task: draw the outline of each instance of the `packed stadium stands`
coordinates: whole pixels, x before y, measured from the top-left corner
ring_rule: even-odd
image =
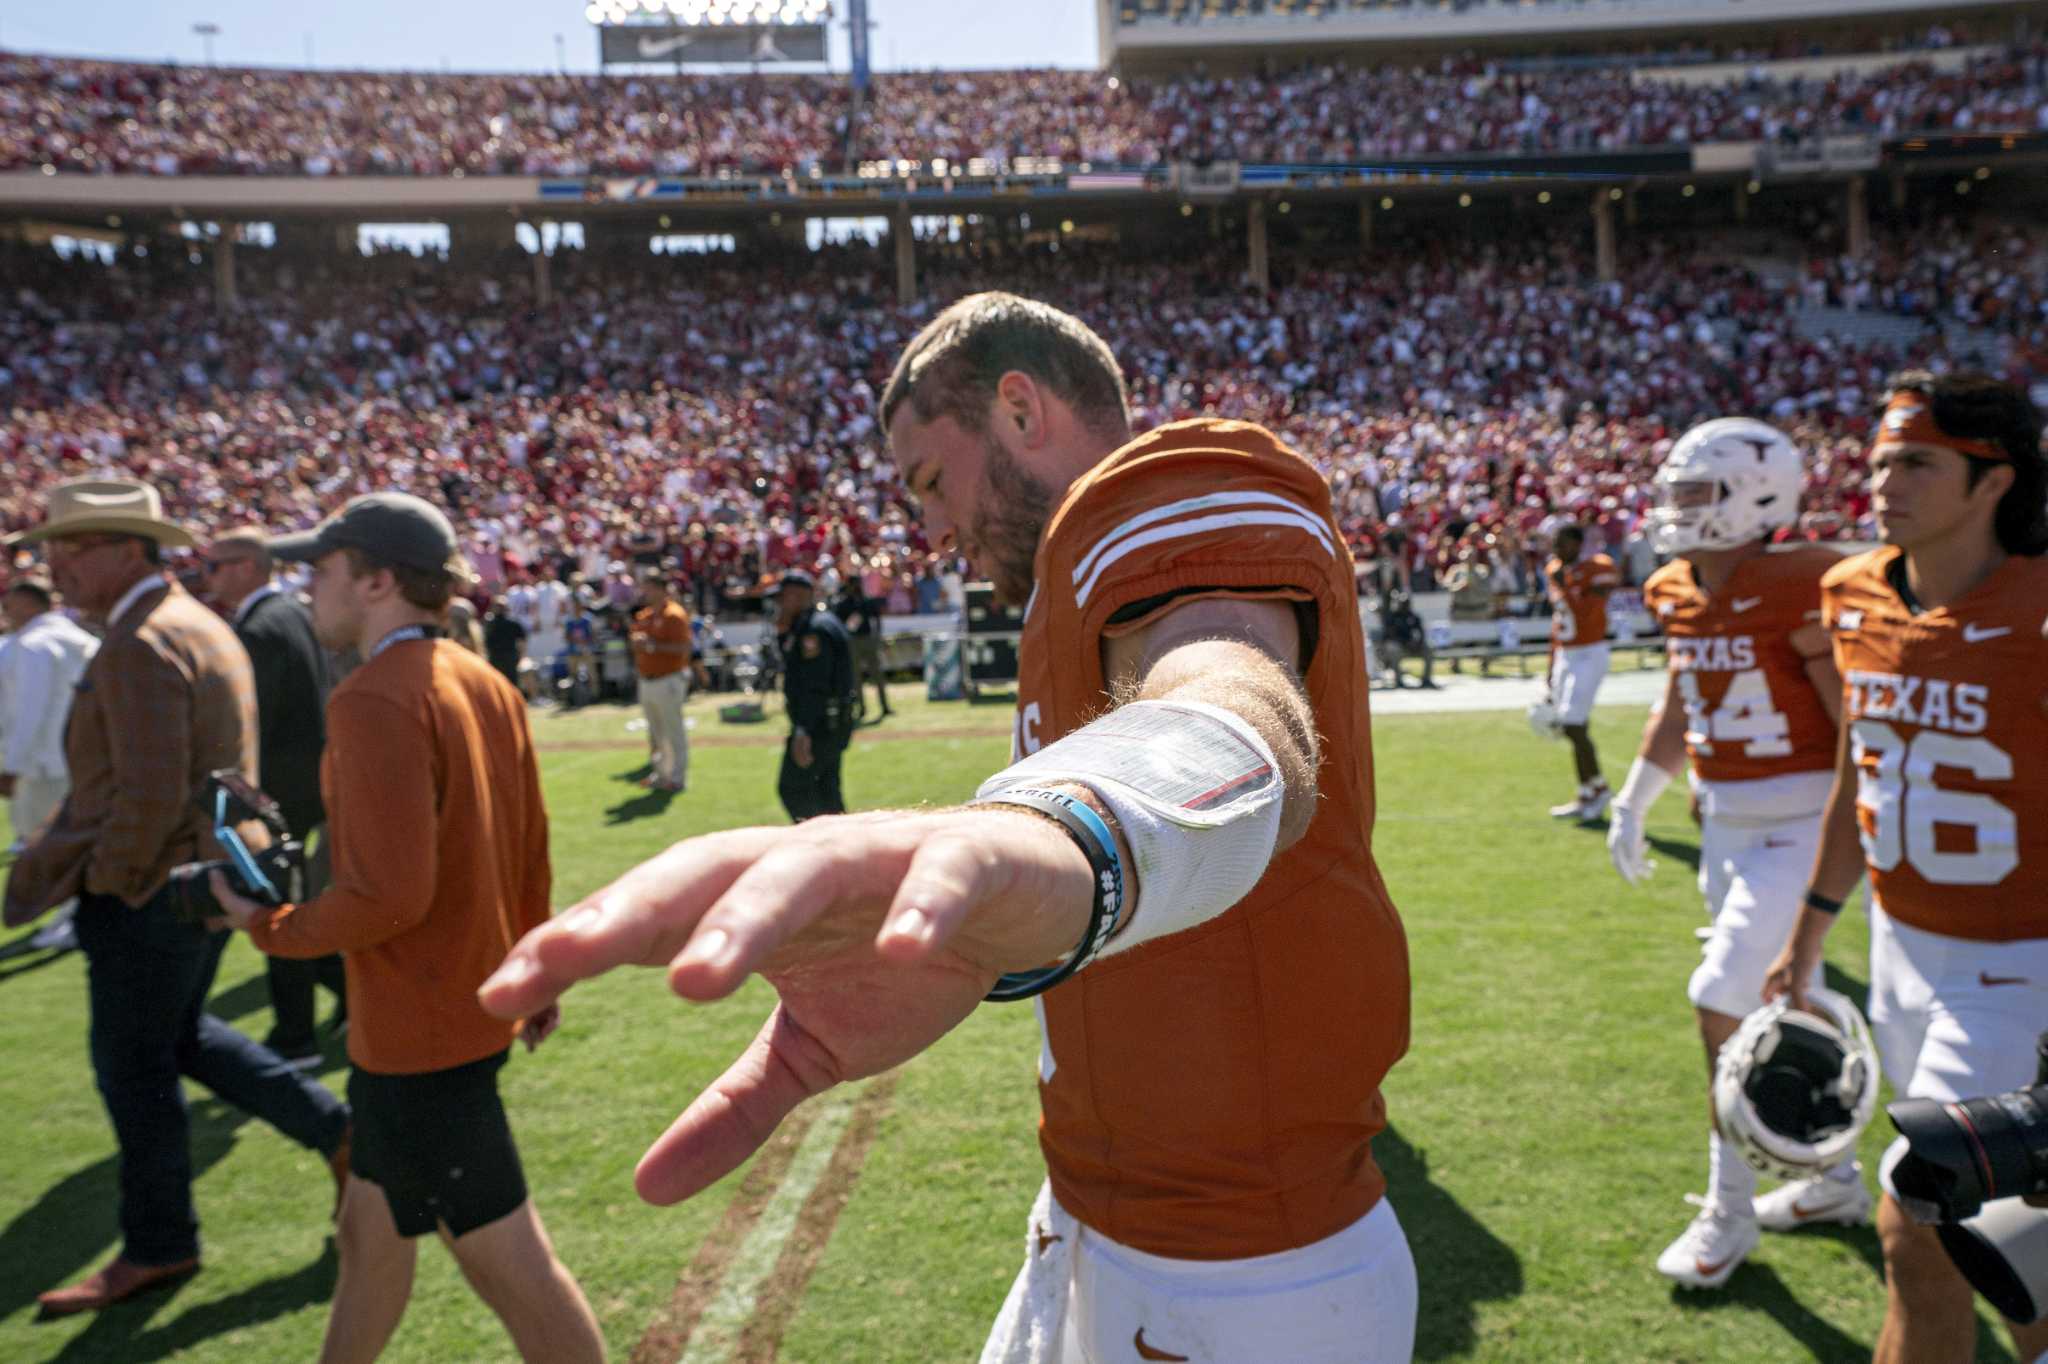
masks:
[[[2048,372],[2048,246],[2019,199],[2000,212],[1966,195],[1992,173],[1988,161],[1937,203],[1905,184],[1912,147],[1989,132],[2023,173],[2048,135],[2048,44],[1998,14],[1939,5],[1858,28],[1754,25],[1651,39],[1609,33],[1598,51],[1357,50],[1209,67],[1228,35],[1167,70],[883,73],[861,99],[841,77],[797,74],[464,75],[193,67],[0,54],[0,175],[27,191],[135,175],[129,186],[0,239],[0,469],[0,528],[26,523],[51,481],[116,465],[157,477],[187,519],[303,523],[345,491],[395,484],[432,487],[465,518],[488,575],[559,548],[591,570],[653,533],[703,582],[742,593],[782,566],[878,551],[915,574],[928,558],[907,496],[880,450],[871,409],[890,357],[934,307],[977,287],[1029,291],[1074,310],[1104,332],[1128,367],[1139,425],[1206,411],[1268,422],[1325,464],[1362,557],[1397,530],[1415,569],[1442,568],[1473,524],[1509,546],[1559,512],[1593,519],[1609,548],[1624,548],[1647,496],[1642,480],[1671,436],[1698,417],[1738,411],[1775,419],[1816,453],[1804,535],[1868,532],[1859,457],[1870,395],[1903,362],[1979,363],[2018,377]],[[1610,179],[1554,186],[1572,202],[1525,219],[1535,187],[1508,185],[1461,227],[1448,189],[1371,228],[1383,192],[1371,175],[1311,185],[1299,209],[1232,177],[1205,199],[1179,169],[1228,164],[1315,168],[1476,156],[1512,180],[1520,158],[1590,157]],[[556,179],[550,215],[589,210],[589,249],[528,258],[511,240],[539,197],[462,201],[447,261],[334,250],[353,231],[345,175],[422,184],[425,203],[524,176]],[[1601,16],[1693,13],[1680,1],[1130,0],[1101,10],[1111,26],[1269,24],[1313,35],[1324,18],[1410,12],[1488,21],[1533,10]],[[993,177],[1034,167],[1177,168],[1072,199],[1035,227],[985,187],[981,208],[884,203],[846,173],[945,177],[971,165]],[[279,200],[278,246],[235,248],[180,202],[223,176],[257,197],[325,184],[320,198]],[[1824,158],[1750,222],[1771,149],[1860,134],[1850,170]],[[697,208],[682,191],[598,177],[776,175],[776,203]],[[802,218],[844,212],[893,215],[885,244],[803,250]],[[655,257],[644,248],[674,209],[684,230],[730,234],[737,252]],[[978,212],[976,230],[911,245],[911,214]],[[68,218],[113,256],[58,262],[45,245]],[[1891,193],[1874,231],[1863,175],[1883,156]],[[1638,204],[1683,181],[1684,195],[1637,227]],[[1694,205],[1696,166],[1718,207]]]
[[[1376,157],[1457,153],[1630,148],[1801,137],[1835,132],[2048,131],[2048,46],[1988,50],[1951,70],[1915,60],[1837,76],[1777,78],[1752,70],[1713,83],[1654,82],[1626,68],[1516,72],[1449,55],[1423,63],[1307,66],[1267,75],[1213,75],[1194,69],[1170,78],[1122,80],[1093,71],[953,72],[880,76],[858,120],[846,84],[821,76],[492,76],[237,70],[0,56],[0,170],[143,174],[555,175],[837,170],[868,161],[983,163],[999,170],[1027,157],[1139,166],[1202,158],[1340,164]]]
[[[788,564],[883,551],[899,576],[927,562],[906,494],[877,442],[872,407],[891,357],[935,304],[983,286],[1023,290],[1069,307],[1105,333],[1128,367],[1139,426],[1204,411],[1270,423],[1325,465],[1356,549],[1369,558],[1389,528],[1404,527],[1416,567],[1443,566],[1471,521],[1514,538],[1562,511],[1592,519],[1618,550],[1646,502],[1645,477],[1671,436],[1698,417],[1736,410],[1772,417],[1815,452],[1818,476],[1803,532],[1820,538],[1868,531],[1859,460],[1869,401],[1887,370],[1910,360],[2022,365],[2048,348],[2048,248],[2022,225],[1942,222],[1849,264],[1823,252],[1762,271],[1707,238],[1664,236],[1629,254],[1620,279],[1595,283],[1583,244],[1561,237],[1388,243],[1371,262],[1305,253],[1278,259],[1270,293],[1248,293],[1237,253],[1212,245],[1171,253],[1086,244],[929,251],[922,300],[905,308],[890,299],[884,253],[863,248],[707,259],[559,252],[553,302],[538,307],[516,260],[467,269],[402,253],[313,264],[247,252],[241,302],[217,316],[205,271],[163,250],[109,268],[17,247],[0,259],[0,396],[13,418],[0,432],[0,465],[18,473],[0,493],[0,527],[28,524],[48,483],[97,469],[126,468],[155,478],[194,523],[305,523],[343,494],[379,486],[429,487],[466,519],[481,556],[529,561],[556,546],[594,570],[652,529],[696,575],[737,594]],[[1857,345],[1801,331],[1800,309],[1830,304],[1964,324],[1997,349],[1959,357],[1938,328],[1899,344]]]

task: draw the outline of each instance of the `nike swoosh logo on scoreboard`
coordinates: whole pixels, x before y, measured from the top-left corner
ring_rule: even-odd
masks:
[[[1967,643],[1976,643],[2011,634],[2011,627],[1984,627],[1974,624],[1966,624],[1963,629],[1963,637]]]
[[[640,56],[647,59],[657,59],[688,46],[694,42],[694,35],[684,34],[667,39],[657,40],[642,38],[638,40],[638,51]]]
[[[1731,603],[1731,610],[1736,613],[1744,613],[1761,604],[1764,599],[1760,597],[1734,599]]]

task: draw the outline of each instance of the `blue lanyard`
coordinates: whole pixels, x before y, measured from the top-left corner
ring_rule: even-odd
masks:
[[[373,648],[369,657],[373,660],[394,645],[412,640],[438,638],[442,633],[438,627],[418,624],[398,628],[387,634]]]

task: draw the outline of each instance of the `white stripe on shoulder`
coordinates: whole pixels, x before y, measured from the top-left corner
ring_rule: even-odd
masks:
[[[1320,521],[1296,511],[1247,511],[1221,514],[1168,524],[1125,537],[1101,557],[1094,570],[1077,591],[1076,607],[1083,607],[1106,571],[1119,560],[1138,549],[1167,540],[1202,534],[1212,530],[1244,526],[1294,527],[1311,533],[1334,559],[1336,551],[1327,527]]]
[[[1263,492],[1223,492],[1194,497],[1155,508],[1125,521],[1099,540],[1081,560],[1073,573],[1073,583],[1079,584],[1092,573],[1097,559],[1119,538],[1177,516],[1229,507],[1270,506],[1288,509],[1321,523],[1316,513],[1298,500]]]

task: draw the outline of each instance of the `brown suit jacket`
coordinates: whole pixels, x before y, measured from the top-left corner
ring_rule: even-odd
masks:
[[[77,687],[65,736],[71,792],[43,835],[14,862],[5,894],[8,920],[21,922],[83,891],[113,896],[139,908],[163,886],[172,867],[222,853],[211,833],[211,812],[200,808],[207,776],[213,769],[237,768],[253,782],[258,776],[258,724],[252,665],[230,626],[172,582],[136,600],[111,628]]]

